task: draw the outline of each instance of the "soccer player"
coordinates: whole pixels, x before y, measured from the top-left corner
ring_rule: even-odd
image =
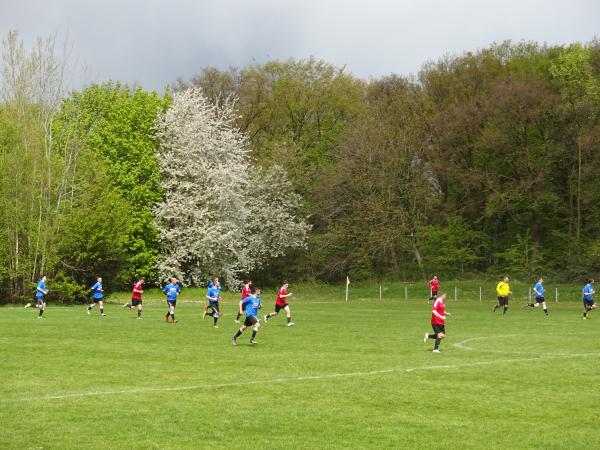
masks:
[[[145,281],[143,276],[134,284],[133,288],[131,302],[123,305],[124,308],[127,307],[131,309],[137,308],[137,319],[141,319],[142,311],[142,298],[144,281]]]
[[[176,277],[170,277],[170,283],[163,288],[163,292],[166,294],[166,298],[168,309],[164,319],[165,322],[168,322],[169,316],[172,318],[173,325],[177,323],[175,316],[175,311],[177,298],[181,290]]]
[[[92,303],[90,303],[87,309],[87,314],[89,315],[92,308],[98,303],[101,316],[107,316],[104,312],[103,302],[103,298],[104,294],[103,293],[102,278],[99,276],[97,276],[95,284],[91,287],[92,295]]]
[[[583,319],[586,320],[589,311],[596,308],[596,305],[594,301],[593,296],[595,294],[595,290],[593,288],[594,280],[590,278],[585,285],[583,289]]]
[[[496,287],[496,290],[498,298],[498,303],[492,308],[494,313],[499,307],[503,307],[503,315],[505,315],[507,311],[509,302],[509,295],[512,294],[508,283],[510,278],[507,276],[502,276],[499,282]]]
[[[218,328],[217,321],[218,323],[218,319],[222,314],[219,310],[219,301],[221,288],[218,278],[214,278],[211,285],[209,284],[206,297],[209,301],[208,305],[204,309],[203,319],[206,316],[210,307],[212,311],[210,315],[213,317],[213,327]]]
[[[440,352],[439,347],[441,342],[445,337],[445,319],[451,316],[450,312],[445,311],[445,305],[444,301],[446,297],[446,293],[440,293],[435,300],[432,307],[431,324],[434,332],[433,334],[425,333],[424,338],[424,344],[430,339],[435,339],[435,342],[433,352],[438,353]]]
[[[46,306],[46,295],[48,294],[47,285],[46,287],[47,276],[43,275],[38,282],[34,296],[36,301],[36,306],[39,310],[38,318],[43,318],[43,314],[45,310]],[[32,306],[32,303],[27,303],[24,308],[28,308]]]
[[[548,311],[544,296],[543,277],[539,277],[535,280],[537,281],[533,288],[534,298],[535,302],[525,304],[524,307],[533,307],[531,308],[538,307],[540,304],[543,308],[545,315],[548,316]]]
[[[430,280],[429,284],[430,292],[430,296],[429,300],[432,300],[436,298],[439,290],[439,286],[440,284],[439,280],[437,276],[435,276]]]
[[[235,323],[240,323],[240,320],[239,320],[243,313],[243,309],[245,308],[243,301],[251,292],[252,281],[247,279],[242,287],[241,294],[241,300],[239,304],[239,310],[237,314],[237,316],[235,320]]]
[[[290,327],[296,324],[291,320],[291,311],[289,306],[287,302],[287,298],[293,294],[288,292],[289,283],[286,281],[284,281],[282,286],[279,290],[276,300],[275,311],[268,314],[264,315],[264,319],[266,323],[271,317],[278,315],[279,311],[283,309],[286,311],[287,319],[287,326]]]
[[[262,308],[260,296],[261,290],[259,289],[251,288],[251,294],[246,297],[243,301],[246,318],[243,325],[232,338],[232,345],[237,345],[237,338],[249,327],[253,327],[252,335],[250,340],[250,344],[256,344],[256,335],[260,328],[260,322],[258,318],[258,310]]]

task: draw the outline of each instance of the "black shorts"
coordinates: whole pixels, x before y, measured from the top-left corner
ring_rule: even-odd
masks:
[[[94,298],[91,300],[95,303],[97,303],[103,301],[103,298]]]
[[[176,304],[177,300],[167,300],[167,304],[170,306],[172,305],[174,309],[176,306]]]
[[[591,309],[595,304],[594,300],[583,300],[584,307]]]
[[[535,297],[534,299],[535,303],[541,303],[545,302],[545,298],[543,297]]]
[[[37,304],[42,304],[46,302],[45,297],[43,296],[41,297],[35,297],[35,300]]]
[[[244,326],[249,327],[254,326],[258,321],[258,319],[254,316],[247,316],[244,322]]]
[[[433,297],[437,297],[438,293],[438,291],[436,290],[434,291],[433,289],[431,292],[431,296]]]
[[[509,302],[509,301],[508,297],[498,297],[498,305],[501,306],[508,306]]]
[[[208,306],[213,308],[214,311],[219,312],[219,302],[217,301],[209,301],[209,305]]]
[[[433,330],[436,335],[440,333],[446,334],[445,333],[445,325],[436,324],[432,324],[432,326]]]
[[[275,312],[278,313],[279,313],[280,310],[285,309],[288,305],[287,303],[280,305],[276,303],[275,308]]]
[[[137,305],[142,305],[142,299],[134,299],[132,298],[131,302],[131,306],[134,307],[139,306]]]

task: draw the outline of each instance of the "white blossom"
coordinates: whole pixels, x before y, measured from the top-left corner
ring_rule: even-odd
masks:
[[[171,107],[157,119],[157,137],[160,143],[159,165],[162,175],[165,200],[155,208],[164,257],[159,266],[162,275],[175,274],[187,284],[198,284],[215,274],[224,277],[231,286],[240,275],[263,266],[272,258],[283,255],[288,249],[304,246],[310,226],[296,216],[301,200],[292,190],[283,168],[276,166],[267,169],[252,166],[249,158],[247,137],[234,126],[234,102],[229,100],[218,106],[210,103],[198,88],[176,93]]]

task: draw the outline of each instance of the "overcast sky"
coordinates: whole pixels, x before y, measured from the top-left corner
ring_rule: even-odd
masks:
[[[72,45],[73,59],[79,67],[85,67],[85,81],[101,81],[109,79],[139,83],[147,89],[161,89],[179,76],[189,77],[207,65],[222,68],[263,62],[269,59],[306,58],[312,55],[341,66],[357,76],[368,78],[394,73],[405,75],[416,73],[424,62],[449,54],[478,49],[503,40],[531,40],[553,44],[590,41],[594,36],[600,37],[600,0],[272,0],[0,0],[0,31],[3,37],[10,29],[16,29],[27,44],[37,37],[57,33],[62,38],[68,35]]]

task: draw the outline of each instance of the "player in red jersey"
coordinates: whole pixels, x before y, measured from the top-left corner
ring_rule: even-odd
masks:
[[[426,343],[428,339],[435,339],[435,343],[433,352],[439,353],[439,347],[441,340],[445,338],[445,320],[452,315],[445,310],[445,306],[444,301],[446,297],[446,293],[440,293],[437,297],[432,307],[432,313],[431,322],[434,333],[432,334],[425,333],[424,338],[424,343]]]
[[[144,277],[140,277],[136,283],[134,283],[132,294],[131,302],[122,306],[128,308],[133,309],[137,307],[137,318],[141,320],[142,308],[142,297],[144,281]]]
[[[430,295],[430,296],[429,300],[432,300],[436,298],[438,294],[440,282],[437,276],[435,276],[429,281]]]
[[[237,316],[235,320],[235,323],[240,323],[240,317],[243,315],[245,307],[243,302],[245,298],[249,296],[251,292],[252,281],[250,280],[245,280],[241,291],[241,300],[239,304],[239,310],[237,314]]]
[[[271,317],[278,315],[280,310],[285,310],[287,315],[287,326],[290,327],[296,324],[291,320],[291,311],[289,306],[287,302],[287,298],[293,294],[288,292],[289,285],[287,281],[284,281],[282,286],[279,290],[276,300],[275,311],[263,316],[266,323]]]

